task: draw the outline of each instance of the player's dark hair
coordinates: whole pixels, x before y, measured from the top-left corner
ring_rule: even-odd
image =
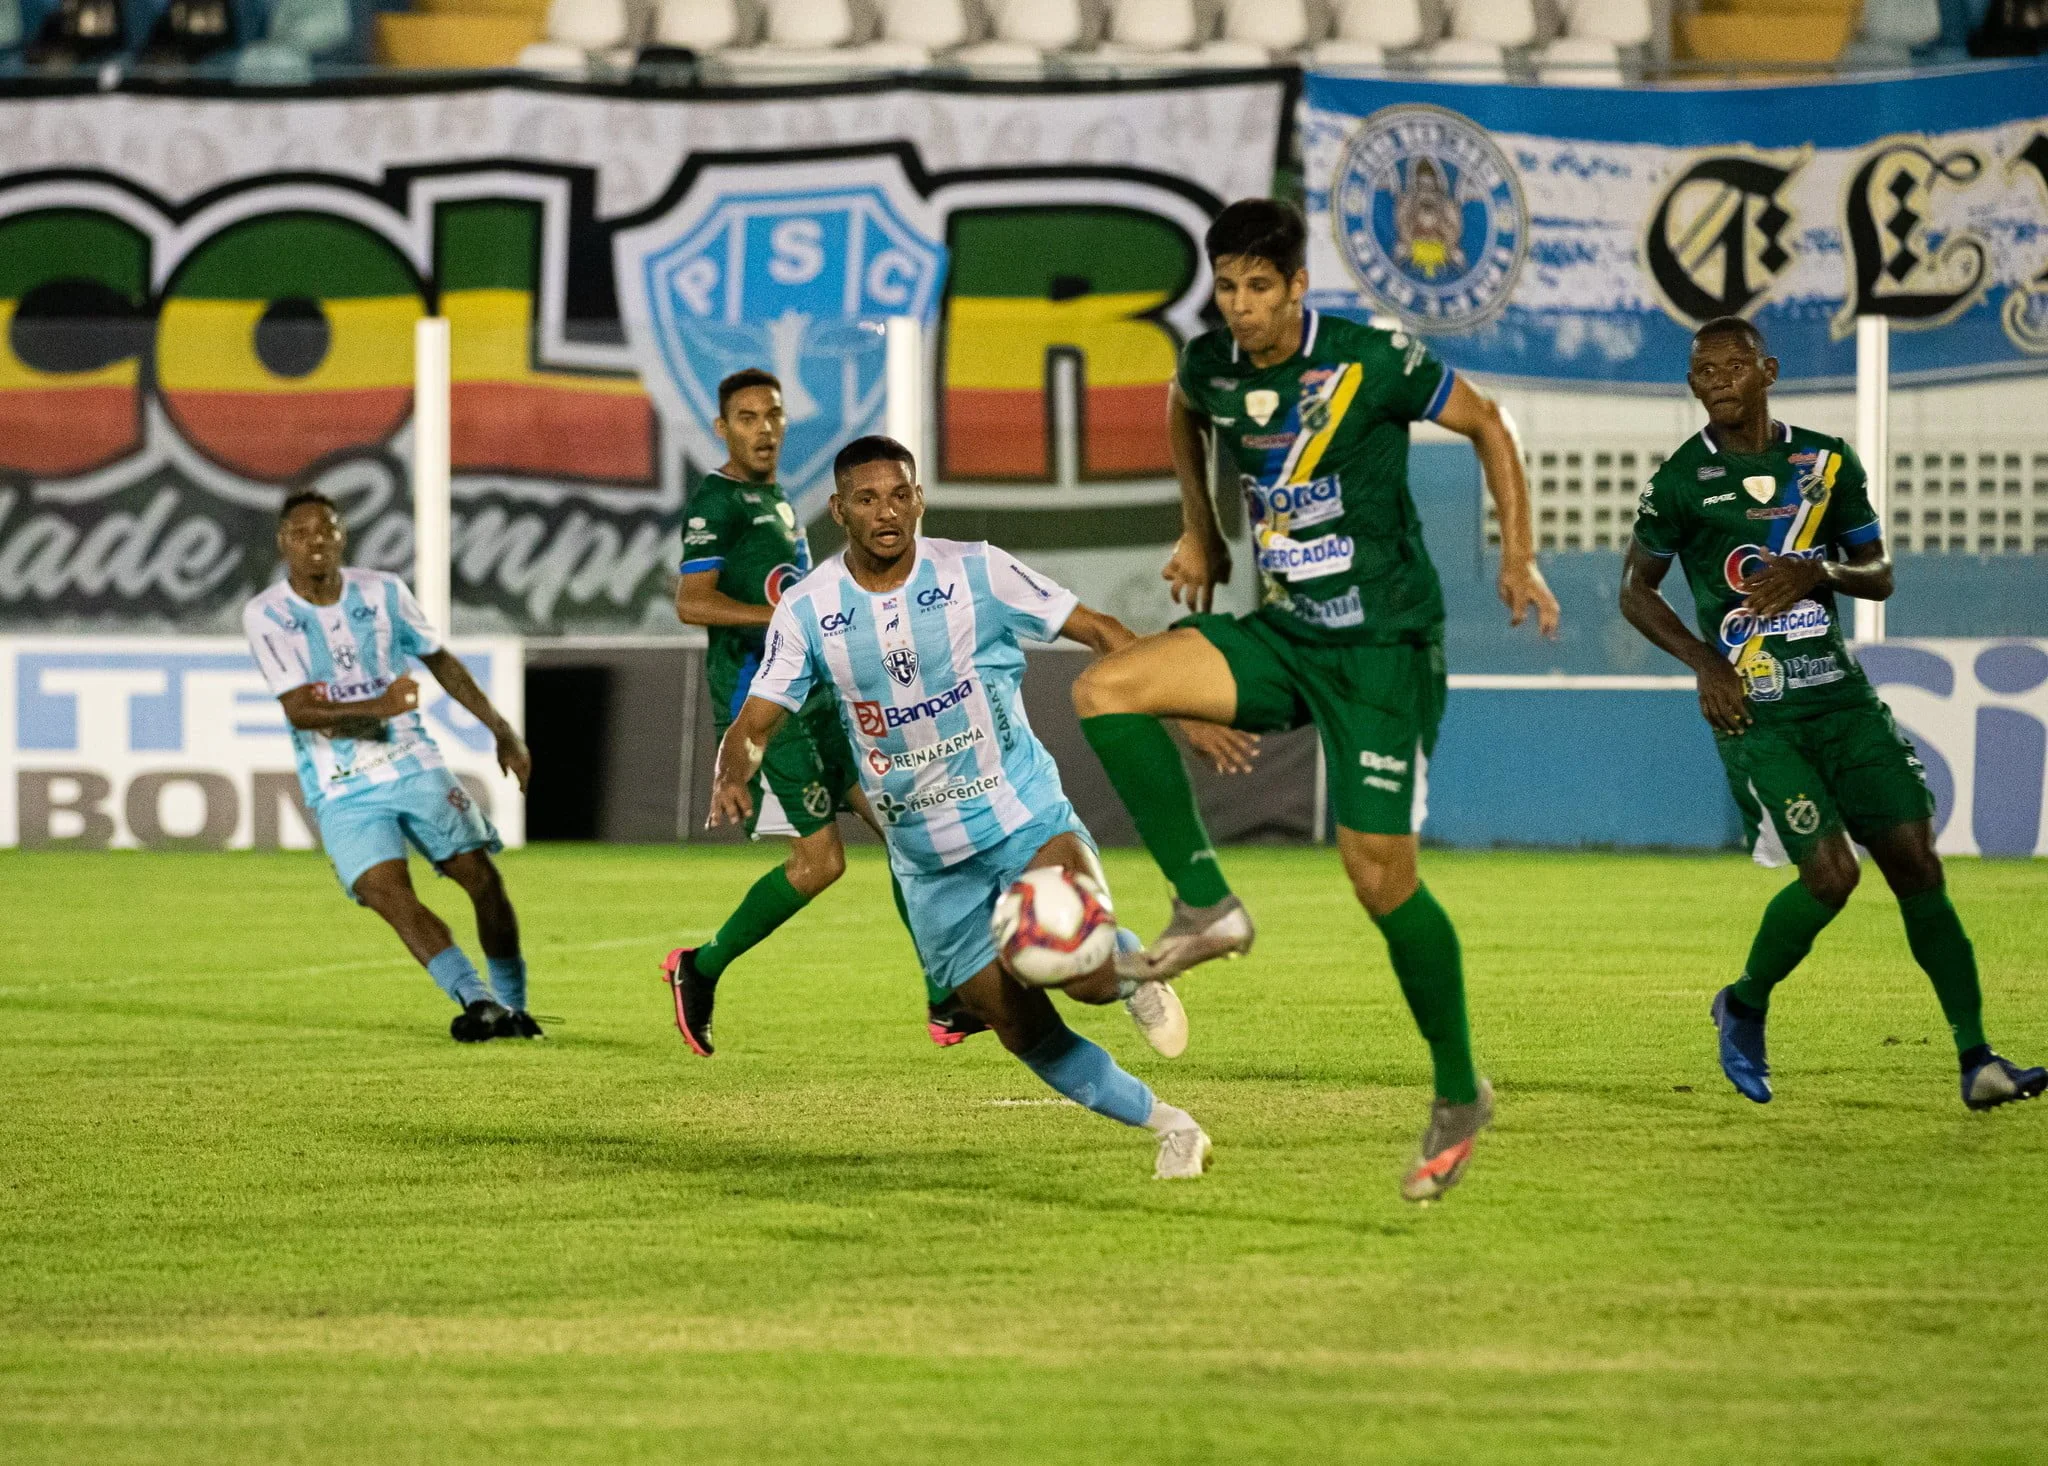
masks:
[[[1708,320],[1695,330],[1691,342],[1695,346],[1708,339],[1729,335],[1740,335],[1749,341],[1760,359],[1770,354],[1763,332],[1751,321],[1740,316],[1726,315]]]
[[[884,435],[868,435],[854,440],[839,451],[833,463],[834,485],[843,485],[846,476],[858,467],[877,462],[899,462],[904,464],[912,481],[916,482],[917,470],[914,454],[903,443]]]
[[[1205,249],[1211,265],[1224,257],[1250,257],[1269,261],[1284,278],[1290,278],[1305,266],[1307,233],[1306,223],[1301,211],[1289,202],[1252,197],[1229,204],[1214,220],[1205,234]]]
[[[718,385],[719,416],[723,419],[730,398],[741,391],[761,387],[772,388],[779,393],[782,385],[777,377],[768,371],[757,368],[748,368],[726,376]]]
[[[339,518],[340,510],[335,501],[325,494],[315,490],[299,490],[288,495],[281,506],[278,519],[280,526],[288,521],[296,510],[309,504],[317,504],[325,507]]]

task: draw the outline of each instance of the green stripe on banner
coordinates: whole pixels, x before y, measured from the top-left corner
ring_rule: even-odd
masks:
[[[147,284],[149,243],[132,225],[101,212],[67,208],[19,214],[0,224],[0,299],[16,299],[35,287],[56,279],[92,279],[114,287],[139,306]]]
[[[1064,300],[1078,294],[1176,290],[1184,286],[1194,270],[1193,242],[1175,225],[1156,215],[1131,209],[1094,205],[976,210],[955,215],[948,230],[952,275],[948,290],[954,297],[1017,297]]]
[[[335,299],[415,295],[419,287],[398,249],[365,226],[343,218],[305,213],[287,213],[257,217],[233,226],[206,242],[181,270],[172,293],[188,299],[271,300],[293,297]]]
[[[534,290],[538,274],[540,210],[537,205],[504,199],[445,205],[437,214],[436,279],[441,292],[481,289]]]

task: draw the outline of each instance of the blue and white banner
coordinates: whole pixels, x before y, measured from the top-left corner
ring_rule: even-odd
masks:
[[[1817,389],[1854,383],[1856,316],[1890,317],[1893,380],[1909,384],[2048,370],[2048,63],[2026,62],[1937,75],[1785,87],[1605,90],[1476,85],[1308,75],[1302,103],[1302,146],[1311,231],[1312,301],[1327,310],[1399,318],[1456,367],[1501,379],[1673,390],[1681,384],[1690,330],[1715,315],[1742,314],[1765,331],[1786,382]]]
[[[25,638],[0,638],[0,847],[95,849],[314,848],[319,834],[305,813],[288,726],[242,638]],[[492,819],[508,847],[525,843],[524,801],[514,781],[498,770],[490,731],[443,692],[423,666],[414,666],[427,726],[452,770]],[[523,724],[524,646],[511,638],[457,638],[450,644],[486,695],[515,728]]]

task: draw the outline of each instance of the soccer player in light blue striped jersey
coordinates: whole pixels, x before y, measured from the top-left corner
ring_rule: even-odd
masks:
[[[447,693],[493,733],[499,763],[525,790],[531,766],[527,749],[433,628],[403,581],[391,574],[342,566],[346,534],[333,501],[306,491],[286,498],[276,541],[288,574],[244,605],[244,628],[257,663],[290,723],[303,797],[345,892],[386,919],[434,980],[463,1010],[451,1021],[450,1036],[467,1043],[502,1037],[539,1038],[542,1030],[526,1011],[526,973],[514,911],[490,855],[503,847],[490,820],[447,767],[418,710],[418,688],[406,665],[417,656]],[[406,865],[409,844],[463,888],[473,903],[490,977],[488,989],[441,919],[418,900]]]
[[[771,736],[821,682],[834,686],[868,801],[882,825],[918,951],[934,993],[950,992],[1050,1087],[1087,1108],[1160,1137],[1155,1176],[1198,1177],[1206,1167],[1211,1143],[1188,1113],[1160,1101],[1101,1048],[1067,1028],[1045,990],[1020,983],[999,964],[989,921],[999,895],[1028,869],[1057,865],[1102,879],[1093,841],[1068,801],[1050,755],[1032,732],[1020,694],[1026,640],[1046,643],[1064,635],[1101,653],[1131,641],[1134,634],[991,545],[919,537],[923,498],[911,452],[890,438],[868,437],[849,444],[836,459],[831,513],[848,534],[848,546],[785,592],[768,627],[761,666],[719,752],[710,823],[739,822],[749,813],[748,783]],[[1185,1018],[1169,987],[1122,974],[1110,964],[1064,986],[1069,996],[1093,1004],[1123,999],[1150,1038],[1148,1017],[1184,1028]],[[1220,764],[1242,763],[1248,748],[1240,735],[1206,725],[1188,730],[1195,746]]]

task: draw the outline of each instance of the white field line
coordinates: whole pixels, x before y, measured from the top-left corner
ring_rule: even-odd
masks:
[[[157,983],[231,979],[237,981],[273,981],[344,973],[415,969],[417,965],[408,956],[378,960],[306,965],[255,972],[225,972],[176,975],[150,974],[117,978],[84,977],[72,981],[0,986],[0,997],[69,990],[84,987],[121,987]],[[539,953],[528,952],[529,961],[562,953],[592,952],[658,944],[665,941],[686,941],[710,938],[711,931],[684,931],[552,946]]]
[[[1696,691],[1696,679],[1687,675],[1605,674],[1551,674],[1451,674],[1448,678],[1449,687],[1454,690],[1634,691]]]

